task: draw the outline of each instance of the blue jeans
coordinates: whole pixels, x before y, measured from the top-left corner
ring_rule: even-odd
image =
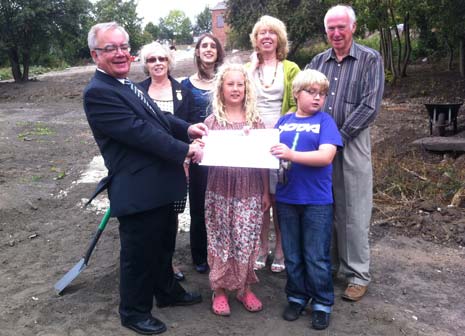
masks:
[[[321,310],[329,313],[334,302],[334,294],[331,270],[330,250],[333,214],[333,205],[299,205],[277,202],[278,221],[281,232],[287,277],[286,292],[289,302],[296,302],[305,306],[310,299],[313,310]]]

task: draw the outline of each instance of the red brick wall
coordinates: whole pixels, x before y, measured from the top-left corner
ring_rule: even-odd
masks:
[[[229,28],[225,21],[226,11],[227,10],[212,10],[212,32],[214,36],[218,38],[221,43],[223,47],[226,47],[227,37],[227,35]],[[222,27],[218,27],[221,26],[221,25],[222,22]]]

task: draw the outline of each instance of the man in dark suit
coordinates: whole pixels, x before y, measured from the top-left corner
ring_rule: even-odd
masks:
[[[173,116],[163,114],[157,106],[126,79],[130,69],[129,37],[125,30],[115,22],[93,25],[88,36],[88,43],[92,58],[98,66],[94,76],[84,91],[84,107],[87,118],[108,170],[108,177],[99,185],[101,189],[108,188],[112,216],[118,217],[121,247],[120,256],[120,302],[119,311],[122,325],[142,334],[156,334],[166,331],[166,325],[151,315],[154,295],[159,307],[186,305],[202,302],[200,294],[186,292],[174,278],[171,266],[173,246],[176,234],[176,223],[172,203],[186,195],[186,183],[182,165],[186,157],[198,162],[202,155],[201,145],[194,143],[188,144],[190,138],[196,138],[206,134],[208,128],[203,124],[191,125]]]

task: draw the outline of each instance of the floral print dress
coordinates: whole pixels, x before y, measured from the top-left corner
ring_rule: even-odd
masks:
[[[258,255],[260,244],[260,235],[263,217],[262,204],[263,190],[262,169],[213,166],[209,168],[205,200],[205,219],[207,232],[208,250],[208,262],[210,269],[209,278],[212,289],[240,290],[245,289],[248,285],[259,282],[254,270],[254,263]],[[210,130],[242,130],[246,122],[229,124],[222,126],[218,123],[214,115],[210,115],[204,122]],[[262,122],[253,124],[253,128],[266,128]]]

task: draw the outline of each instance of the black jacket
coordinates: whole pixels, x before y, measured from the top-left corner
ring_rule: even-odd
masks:
[[[188,119],[189,114],[189,108],[193,102],[192,92],[177,81],[173,77],[169,76],[168,77],[171,83],[174,109],[174,115],[179,118],[188,122],[194,122]],[[150,77],[145,80],[137,84],[146,92],[148,92],[151,83],[151,79]]]
[[[155,114],[132,92],[130,88],[114,78],[100,71],[97,71],[85,89],[84,94],[84,108],[89,124],[108,170],[108,177],[101,181],[98,187],[97,193],[108,187],[111,211],[111,215],[116,217],[145,211],[159,207],[183,198],[186,192],[186,183],[182,163],[188,151],[188,136],[187,131],[189,124],[171,115],[164,114],[154,103],[150,102]]]

